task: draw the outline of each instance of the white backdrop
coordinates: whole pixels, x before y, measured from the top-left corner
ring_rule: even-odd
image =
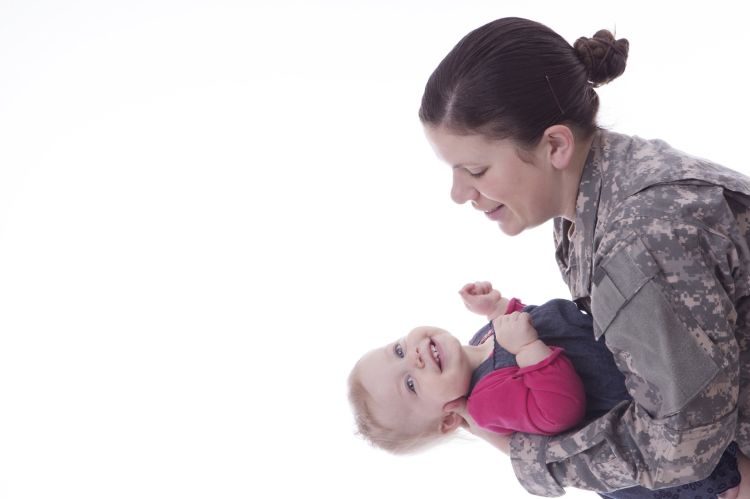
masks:
[[[465,311],[456,292],[464,282],[487,278],[503,291],[532,302],[568,296],[555,266],[549,225],[510,239],[468,207],[453,205],[449,198],[450,169],[436,160],[424,139],[416,114],[425,81],[442,57],[468,31],[500,16],[519,15],[544,22],[571,41],[606,27],[631,40],[629,69],[613,85],[601,89],[601,124],[618,131],[665,139],[680,148],[747,172],[744,122],[749,114],[746,26],[738,6],[623,1],[619,8],[600,1],[300,1],[156,0],[0,1],[0,498],[83,498],[416,497],[521,497],[507,459],[484,443],[467,439],[414,457],[396,457],[374,450],[354,436],[344,382],[358,355],[420,324],[440,325],[467,339],[483,321]],[[570,491],[568,497],[596,497],[590,493]]]

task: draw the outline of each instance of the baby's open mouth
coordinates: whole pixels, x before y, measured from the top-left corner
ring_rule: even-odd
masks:
[[[435,343],[431,340],[430,341],[430,348],[432,356],[439,368],[442,373],[442,366],[439,352]]]

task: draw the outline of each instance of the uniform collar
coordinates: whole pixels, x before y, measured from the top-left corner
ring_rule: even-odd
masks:
[[[588,297],[590,293],[594,248],[594,237],[597,221],[602,182],[602,151],[605,146],[605,134],[598,130],[593,140],[582,174],[576,201],[576,217],[574,222],[560,218],[555,219],[554,224],[556,248],[556,258],[564,279],[568,285],[574,300]]]

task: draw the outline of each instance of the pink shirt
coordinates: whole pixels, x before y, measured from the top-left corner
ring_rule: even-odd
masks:
[[[537,364],[521,368],[517,366],[501,368],[487,375],[478,382],[468,397],[467,408],[469,413],[480,427],[502,434],[519,432],[549,435],[560,433],[573,427],[583,420],[585,411],[585,394],[583,385],[572,364],[560,348],[551,347],[552,354]],[[514,298],[509,304],[507,313],[523,309],[523,304]]]

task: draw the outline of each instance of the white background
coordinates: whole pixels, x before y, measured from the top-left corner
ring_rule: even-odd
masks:
[[[677,147],[747,172],[748,69],[745,16],[721,3],[605,2],[427,1],[67,1],[0,0],[0,498],[454,497],[515,497],[524,495],[505,457],[482,442],[467,439],[413,457],[392,457],[356,439],[346,397],[345,377],[359,355],[423,323],[443,326],[466,340],[483,322],[463,309],[456,292],[465,282],[488,278],[501,290],[531,303],[568,295],[556,269],[549,225],[509,239],[482,216],[449,200],[450,169],[437,161],[424,139],[416,114],[423,86],[434,67],[466,32],[498,17],[517,15],[544,22],[571,41],[606,27],[631,40],[630,61],[625,75],[601,91],[601,124],[617,131],[665,139]],[[568,497],[596,497],[571,490]]]

